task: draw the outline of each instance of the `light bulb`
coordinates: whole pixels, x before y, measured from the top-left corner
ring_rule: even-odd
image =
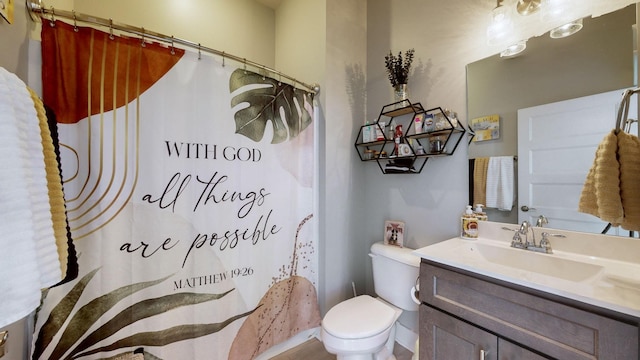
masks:
[[[500,55],[502,57],[513,57],[519,54],[525,50],[526,48],[526,40],[522,40],[510,46],[506,49],[501,52]]]
[[[572,22],[565,24],[554,29],[550,31],[550,37],[555,39],[567,37],[576,33],[582,29],[583,23],[582,19],[579,19]]]

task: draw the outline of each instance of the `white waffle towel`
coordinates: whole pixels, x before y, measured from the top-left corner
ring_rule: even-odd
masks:
[[[512,156],[490,157],[487,171],[486,190],[486,207],[491,208],[496,208],[502,211],[512,211],[514,200],[514,160]]]
[[[0,263],[0,328],[21,319],[33,311],[40,303],[41,289],[55,284],[62,278],[53,229],[49,200],[41,133],[38,119],[34,104],[26,85],[15,75],[0,66],[0,155],[0,200],[2,215],[0,219],[0,248],[2,253]]]

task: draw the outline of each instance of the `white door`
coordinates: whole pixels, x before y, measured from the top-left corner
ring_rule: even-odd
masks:
[[[615,128],[618,107],[624,90],[619,90],[600,94],[522,109],[518,111],[518,217],[520,223],[525,220],[535,224],[539,215],[544,215],[549,221],[548,227],[578,231],[601,233],[607,224],[594,216],[577,212],[578,203],[586,176],[593,162],[597,147],[607,133]],[[634,95],[630,116],[635,118],[637,102]],[[619,229],[612,229],[607,233],[615,234]],[[625,234],[621,229],[620,234]]]

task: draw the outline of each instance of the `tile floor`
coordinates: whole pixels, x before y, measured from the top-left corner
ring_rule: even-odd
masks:
[[[307,360],[334,360],[336,359],[335,355],[330,354],[325,350],[323,345],[319,340],[314,338],[300,345],[274,357],[270,360],[298,360],[302,359]],[[413,353],[396,343],[394,350],[397,360],[411,360]]]

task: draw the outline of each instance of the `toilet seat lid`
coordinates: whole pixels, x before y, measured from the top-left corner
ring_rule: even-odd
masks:
[[[397,319],[401,311],[374,298],[368,295],[361,295],[338,304],[329,310],[323,319],[322,326],[326,331],[334,336],[345,339],[365,338],[378,334],[390,327]]]

